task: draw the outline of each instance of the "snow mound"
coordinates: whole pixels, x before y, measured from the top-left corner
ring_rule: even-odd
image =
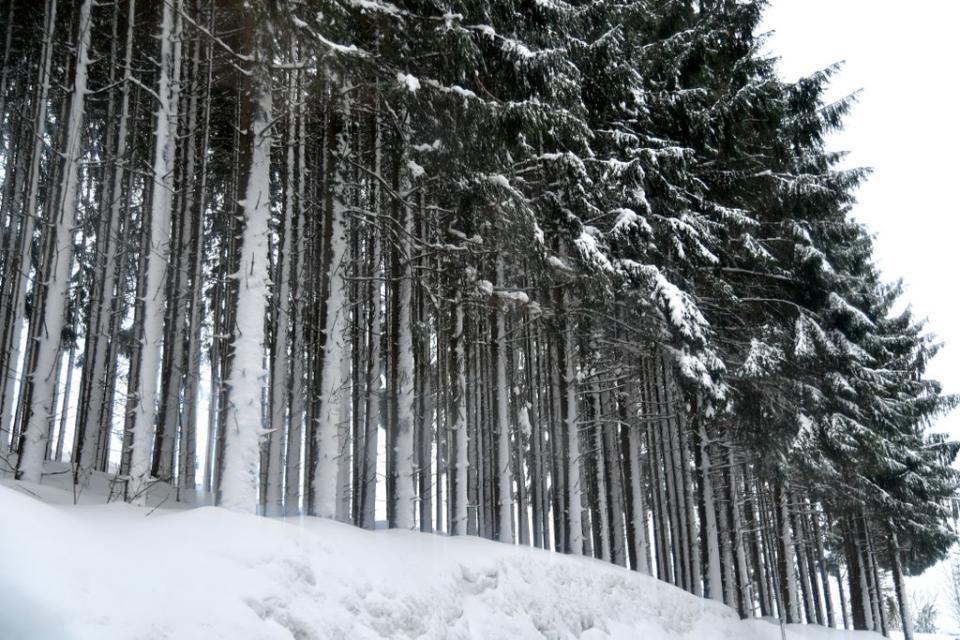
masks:
[[[53,488],[7,482],[0,486],[0,509],[5,523],[0,554],[0,627],[11,640],[251,639],[280,640],[393,638],[515,640],[525,638],[755,640],[780,639],[780,629],[766,620],[740,621],[729,608],[695,597],[649,577],[601,562],[479,540],[392,530],[371,532],[319,518],[270,519],[213,508],[147,510],[123,504],[70,504],[70,495]],[[790,626],[788,639],[868,640],[879,635]]]

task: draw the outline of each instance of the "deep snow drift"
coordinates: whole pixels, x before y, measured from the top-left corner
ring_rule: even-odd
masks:
[[[4,481],[0,487],[0,510],[4,520],[0,557],[0,635],[6,640],[259,639],[470,638],[515,640],[528,638],[754,640],[779,640],[780,627],[764,620],[741,622],[730,609],[639,574],[592,559],[576,558],[470,538],[454,538],[395,530],[371,532],[319,518],[269,519],[212,508],[146,510],[120,503],[72,505],[72,494],[54,488]],[[786,637],[825,640],[869,640],[877,634],[834,631],[812,627],[790,627]]]

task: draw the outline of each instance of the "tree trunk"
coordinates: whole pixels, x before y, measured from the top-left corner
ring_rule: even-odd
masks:
[[[904,640],[914,640],[913,620],[910,609],[903,572],[901,556],[897,535],[890,527],[889,532],[889,549],[890,563],[896,596],[901,620],[901,624]]]
[[[284,512],[287,516],[299,514],[301,509],[301,477],[304,442],[304,416],[306,405],[305,372],[307,353],[305,346],[305,332],[303,327],[307,305],[301,300],[301,294],[306,288],[303,283],[304,263],[306,257],[305,216],[306,143],[303,70],[296,70],[295,75],[296,154],[297,158],[295,170],[296,183],[295,191],[292,195],[295,199],[293,252],[290,257],[290,264],[288,277],[291,284],[291,294],[288,304],[288,316],[292,330],[290,339],[291,361],[287,381],[290,399],[289,422],[286,454]]]
[[[77,44],[77,61],[74,69],[73,88],[62,152],[64,163],[59,194],[59,207],[50,211],[55,213],[56,219],[50,218],[53,252],[47,255],[53,262],[46,271],[45,298],[36,347],[36,356],[27,372],[32,388],[21,456],[18,465],[23,479],[29,482],[40,482],[50,421],[54,413],[55,387],[60,367],[62,335],[67,323],[67,309],[74,252],[74,237],[77,224],[77,195],[79,179],[83,114],[87,91],[88,70],[92,24],[91,11],[93,0],[84,0],[79,8]],[[35,301],[39,296],[39,290],[35,290]]]
[[[234,314],[235,334],[228,366],[229,374],[227,379],[228,395],[224,410],[225,414],[219,504],[232,510],[256,512],[259,502],[258,484],[261,436],[264,424],[264,396],[268,373],[264,357],[266,339],[264,321],[268,304],[270,193],[270,159],[272,143],[272,97],[266,74],[267,53],[257,38],[253,50],[258,61],[250,81],[246,106],[244,155],[241,159],[241,174],[246,176],[244,194],[241,203],[244,226],[239,251],[238,290]]]
[[[780,562],[781,600],[785,609],[787,623],[801,623],[796,572],[794,566],[794,542],[790,527],[790,518],[787,495],[787,490],[779,483],[775,487],[775,497],[778,514],[777,523],[779,530],[779,539],[780,543],[779,554]]]
[[[704,596],[717,601],[723,600],[721,569],[721,563],[714,494],[713,485],[711,451],[709,437],[703,421],[699,424],[700,479],[703,497],[703,507],[701,511],[701,519],[704,524],[703,534],[706,540],[706,549],[707,571],[705,577]]]
[[[401,205],[399,209],[402,224],[401,257],[402,261],[399,286],[398,314],[395,329],[397,336],[397,363],[395,458],[396,466],[393,527],[412,530],[415,526],[416,500],[414,478],[414,382],[412,309],[413,299],[412,239],[414,228],[413,211]],[[406,183],[404,170],[398,164],[396,169],[401,175],[401,186]]]
[[[636,569],[642,573],[651,574],[647,536],[647,511],[644,498],[644,476],[640,453],[641,434],[639,425],[628,425],[628,452],[630,468],[630,482],[634,538],[633,555],[636,560]],[[635,391],[631,397],[633,407],[638,400]],[[632,385],[631,389],[636,390],[636,385]],[[635,408],[631,410],[631,416],[636,410]]]
[[[320,413],[315,423],[314,457],[316,466],[313,475],[311,513],[319,517],[334,518],[338,515],[339,492],[338,473],[342,442],[340,421],[343,414],[341,405],[346,403],[348,399],[343,359],[347,357],[346,331],[349,320],[346,275],[348,252],[346,209],[348,205],[346,169],[350,150],[347,131],[350,114],[349,98],[345,97],[339,112],[333,115],[326,142],[328,146],[326,162],[333,165],[326,173],[335,177],[330,198],[328,254],[324,261],[327,271],[327,287],[325,332],[320,379]]]
[[[581,496],[582,489],[579,435],[579,417],[577,391],[577,373],[576,364],[577,352],[574,334],[575,326],[568,311],[565,315],[564,342],[565,388],[566,398],[566,452],[567,456],[566,501],[569,525],[567,535],[567,552],[576,555],[582,555],[584,551],[584,541]],[[564,299],[565,307],[569,308],[569,304]]]
[[[57,0],[47,0],[44,11],[45,28],[37,81],[38,90],[34,99],[32,123],[33,132],[28,174],[28,187],[22,206],[23,220],[19,236],[19,252],[11,262],[10,271],[11,276],[9,286],[13,288],[8,295],[10,312],[8,321],[4,327],[0,350],[7,354],[0,396],[0,444],[5,444],[5,439],[10,433],[12,449],[18,450],[21,444],[14,435],[14,401],[17,389],[22,390],[23,384],[17,384],[17,368],[20,361],[22,332],[26,316],[26,299],[30,281],[30,269],[35,221],[39,216],[40,163],[44,150],[48,118],[47,113],[48,94],[51,84],[51,69],[57,20]],[[33,477],[39,479],[40,470],[36,468],[29,470]]]
[[[506,372],[507,364],[507,347],[505,314],[502,301],[497,304],[495,326],[496,412],[498,492],[497,498],[498,510],[498,538],[501,542],[513,544],[514,540],[512,516],[513,501],[510,436],[511,429],[508,404],[509,396],[509,383]],[[503,288],[504,282],[502,261],[497,262],[497,285]]]
[[[831,628],[836,628],[836,623],[831,594],[829,580],[829,574],[825,556],[823,534],[819,520],[820,518],[817,509],[811,504],[811,520],[816,548],[817,564],[819,571],[821,583],[821,590],[826,610],[827,626]]]
[[[468,434],[466,420],[466,402],[467,384],[465,372],[466,365],[463,303],[459,296],[454,303],[454,330],[451,336],[453,357],[454,378],[454,410],[453,414],[455,447],[454,456],[455,483],[453,535],[463,535],[467,534],[468,514]]]

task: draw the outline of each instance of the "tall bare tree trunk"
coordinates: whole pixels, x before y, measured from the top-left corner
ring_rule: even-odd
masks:
[[[266,67],[269,63],[269,55],[258,37],[252,48],[257,62],[249,80],[243,119],[245,126],[241,175],[245,175],[245,187],[241,207],[244,224],[241,241],[235,316],[235,332],[227,382],[229,391],[225,411],[219,505],[239,511],[256,512],[259,501],[258,479],[261,437],[264,429],[264,397],[268,374],[264,359],[265,341],[264,321],[268,304],[270,193],[270,161],[272,142],[272,96]],[[257,30],[265,38],[266,26],[260,25]]]
[[[48,256],[52,263],[46,271],[45,300],[36,347],[36,356],[28,372],[32,390],[19,468],[23,479],[32,482],[40,482],[50,421],[55,411],[54,400],[60,364],[62,335],[67,323],[67,312],[77,219],[77,195],[79,180],[83,115],[87,91],[88,70],[92,22],[91,11],[93,0],[84,0],[79,9],[77,44],[77,59],[74,72],[72,93],[62,152],[64,160],[58,207],[51,211],[56,217],[49,221],[53,251]]]
[[[13,289],[9,294],[10,318],[4,327],[0,347],[7,355],[1,390],[0,407],[0,444],[5,444],[5,437],[13,437],[14,407],[17,385],[16,373],[20,360],[23,325],[26,319],[26,297],[30,282],[30,270],[35,221],[39,216],[40,161],[43,155],[47,125],[47,106],[49,90],[51,85],[51,70],[57,17],[57,0],[47,0],[44,11],[45,28],[37,81],[38,89],[34,98],[32,122],[33,133],[28,174],[29,183],[21,211],[22,223],[19,235],[20,247],[10,266],[10,285]],[[12,438],[11,449],[18,450],[21,444]],[[39,471],[35,469],[30,472],[38,478]]]
[[[339,113],[334,116],[327,142],[329,147],[327,162],[334,163],[327,173],[334,176],[333,192],[331,196],[329,254],[326,258],[329,285],[326,306],[325,337],[321,378],[320,416],[316,424],[315,454],[316,462],[312,491],[313,495],[312,511],[315,516],[337,518],[339,501],[338,486],[339,459],[342,452],[341,431],[342,407],[349,399],[345,388],[349,381],[345,378],[343,364],[348,348],[346,341],[348,320],[346,272],[349,249],[347,234],[346,208],[349,204],[346,197],[347,181],[346,167],[349,157],[349,143],[346,130],[350,115],[349,98],[345,97]]]

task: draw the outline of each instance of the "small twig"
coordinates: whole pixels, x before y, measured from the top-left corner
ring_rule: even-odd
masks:
[[[157,505],[146,514],[145,517],[149,517],[149,516],[163,505],[169,498],[169,493],[160,501],[161,502]]]
[[[40,495],[34,492],[19,484],[15,485],[15,487],[20,490],[28,493],[38,499],[42,499]]]

